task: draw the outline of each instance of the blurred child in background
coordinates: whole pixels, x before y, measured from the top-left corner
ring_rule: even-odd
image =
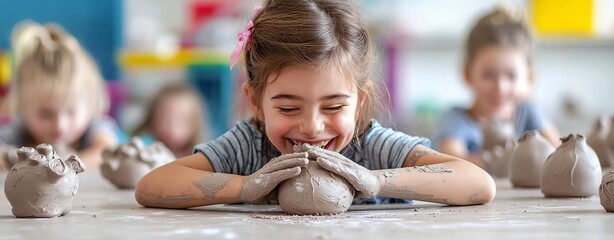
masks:
[[[61,156],[76,153],[85,162],[87,167],[96,169],[101,160],[101,153],[105,148],[116,144],[117,123],[105,116],[109,102],[104,82],[96,64],[75,38],[56,25],[41,25],[31,22],[26,22],[17,25],[13,30],[12,43],[16,69],[11,90],[11,107],[15,117],[10,125],[0,128],[0,152],[4,162],[16,157],[11,150],[23,146],[34,147],[41,143],[50,143]]]
[[[173,153],[178,158],[193,154],[193,147],[206,139],[206,122],[204,117],[203,104],[203,100],[197,92],[181,82],[173,82],[162,87],[153,97],[145,116],[143,123],[136,128],[133,135],[139,135],[146,143],[150,143],[156,140],[165,144]]]
[[[502,6],[480,18],[471,30],[466,41],[464,65],[464,80],[473,93],[473,104],[468,108],[455,107],[444,114],[438,125],[435,141],[435,147],[441,152],[469,160],[483,167],[484,163],[479,155],[483,141],[482,137],[481,124],[491,119],[498,119],[513,122],[516,137],[520,137],[523,132],[536,129],[556,146],[558,142],[559,134],[555,127],[545,119],[533,103],[529,101],[531,89],[534,83],[533,55],[534,49],[534,39],[525,17],[523,13],[518,9]]]

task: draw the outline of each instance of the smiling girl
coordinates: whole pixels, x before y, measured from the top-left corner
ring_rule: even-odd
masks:
[[[372,78],[373,55],[371,42],[354,6],[348,0],[267,0],[240,34],[240,44],[230,60],[234,63],[241,51],[245,52],[245,63],[248,79],[241,88],[254,114],[252,119],[242,121],[222,136],[213,141],[197,145],[194,154],[156,169],[142,179],[136,189],[136,200],[146,207],[183,208],[223,203],[257,202],[273,196],[277,185],[284,180],[297,176],[309,161],[307,152],[294,152],[293,147],[299,143],[320,146],[310,149],[309,155],[316,155],[319,166],[349,181],[360,197],[367,198],[378,197],[421,200],[454,205],[482,204],[491,201],[495,194],[494,181],[484,170],[464,160],[436,152],[428,148],[429,139],[410,136],[382,126],[372,118],[375,110],[382,109],[377,96],[377,84]],[[422,171],[416,168],[435,164],[444,171]]]

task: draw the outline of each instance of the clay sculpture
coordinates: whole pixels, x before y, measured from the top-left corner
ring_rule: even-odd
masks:
[[[547,158],[555,151],[555,148],[540,134],[538,130],[526,131],[519,140],[518,145],[514,151],[510,163],[510,179],[514,187],[524,187],[531,188],[540,186],[540,176],[542,169],[542,167]]]
[[[72,205],[73,198],[77,193],[79,185],[79,180],[77,174],[85,170],[84,164],[74,155],[70,156],[67,160],[63,161],[49,144],[39,144],[36,149],[29,147],[23,147],[17,150],[18,160],[8,174],[5,183],[5,194],[11,205],[13,214],[17,217],[49,217],[62,216],[70,212]]]
[[[516,146],[516,142],[510,139],[511,140],[506,141],[505,145],[501,146],[499,145],[495,146],[490,150],[482,150],[482,158],[485,162],[487,172],[493,176],[503,178],[508,177],[509,173],[509,164],[513,153]]]
[[[146,147],[140,138],[134,138],[129,142],[124,144],[120,144],[116,149],[107,149],[102,153],[103,161],[101,168],[101,172],[103,176],[118,188],[134,188],[140,179],[152,170],[172,161],[176,158],[169,149],[160,142],[156,142]]]
[[[607,145],[608,132],[610,132],[610,120],[605,116],[601,116],[595,120],[592,130],[587,139],[588,145],[595,150],[600,162],[602,168],[607,168],[611,166],[614,159],[611,159],[608,155],[608,143]]]
[[[610,165],[614,166],[614,116],[610,118],[609,130],[606,138],[605,139],[604,147],[605,149],[605,153],[607,160]]]
[[[580,197],[589,196],[597,194],[601,180],[601,167],[595,151],[589,147],[584,136],[579,134],[572,134],[561,139],[563,143],[548,158],[543,166],[541,176],[541,190],[546,197]]]
[[[514,127],[512,122],[507,121],[499,119],[492,119],[481,125],[483,137],[482,150],[491,150],[495,146],[504,146],[507,141],[515,139]]]
[[[320,167],[311,155],[307,167],[303,168],[299,176],[289,179],[281,183],[278,189],[278,199],[280,207],[288,214],[303,215],[326,215],[343,213],[349,208],[352,203],[354,196],[354,189],[345,179]]]
[[[603,176],[599,190],[600,201],[605,210],[609,212],[614,212],[614,169],[613,167],[610,171]]]

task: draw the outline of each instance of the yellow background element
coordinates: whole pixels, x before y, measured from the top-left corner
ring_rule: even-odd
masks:
[[[586,36],[593,36],[595,33],[593,25],[593,8],[594,0],[531,0],[531,13],[534,25],[538,34],[541,35],[563,35]]]
[[[4,86],[10,83],[11,74],[11,70],[10,53],[8,52],[3,52],[5,53],[0,53],[0,86]]]

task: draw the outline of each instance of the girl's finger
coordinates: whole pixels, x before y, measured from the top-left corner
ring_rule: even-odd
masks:
[[[273,189],[281,182],[290,178],[298,176],[301,172],[301,167],[297,166],[289,169],[280,170],[278,171],[266,174],[265,176],[268,180],[269,185],[267,187],[267,194]]]
[[[297,167],[306,167],[308,163],[309,160],[305,157],[300,157],[302,158],[295,158],[280,160],[282,161],[273,162],[266,164],[262,169],[262,173],[264,174],[271,173],[286,169]]]

